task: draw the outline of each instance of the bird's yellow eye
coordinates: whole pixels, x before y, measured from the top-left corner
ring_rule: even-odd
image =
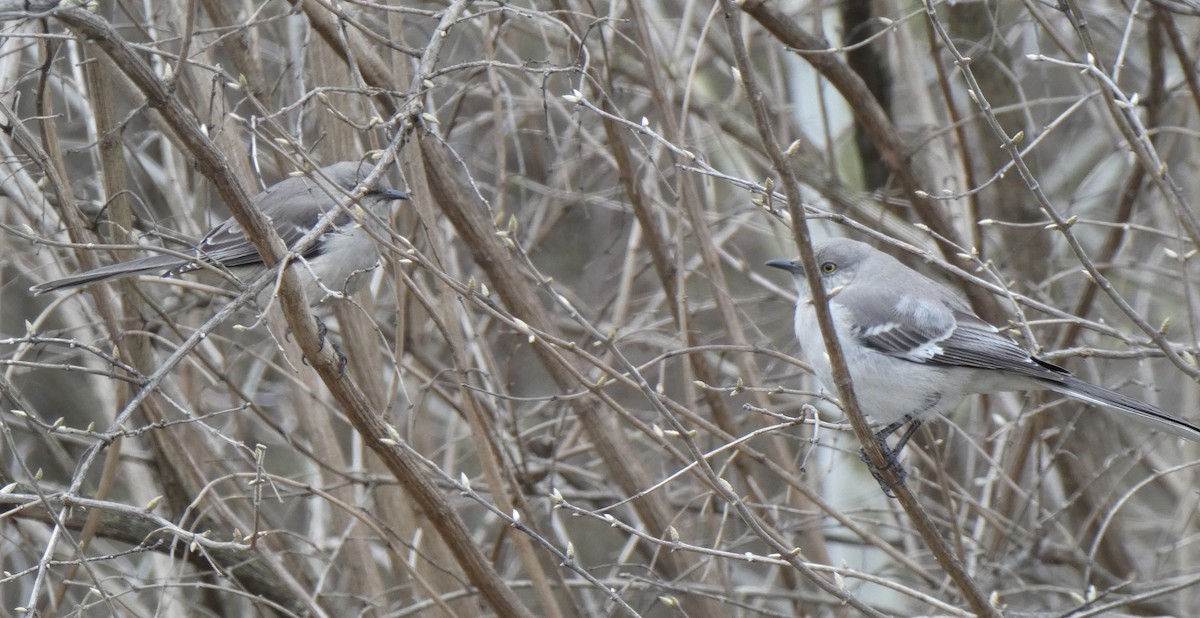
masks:
[[[832,262],[823,262],[820,266],[822,273],[827,274],[831,274],[837,270],[837,265]]]

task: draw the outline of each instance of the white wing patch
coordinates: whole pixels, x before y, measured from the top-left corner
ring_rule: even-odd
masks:
[[[929,341],[901,355],[910,360],[922,361],[927,361],[944,353],[943,349],[939,344],[941,339]]]
[[[870,327],[863,330],[863,336],[868,337],[872,337],[884,334],[899,328],[902,326],[898,323],[894,322],[889,322]]]
[[[934,324],[922,325],[916,320],[908,323],[889,321],[859,330],[859,337],[865,341],[888,354],[908,361],[921,363],[926,362],[944,353],[941,343],[953,335],[954,327],[944,330],[929,327]]]

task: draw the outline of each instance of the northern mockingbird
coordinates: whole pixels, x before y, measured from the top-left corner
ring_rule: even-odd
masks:
[[[860,241],[833,238],[813,245],[833,322],[862,412],[886,425],[875,437],[892,461],[925,417],[953,410],[966,395],[1018,390],[1052,390],[1072,398],[1116,410],[1152,427],[1200,443],[1200,427],[1172,416],[1154,406],[1080,380],[1066,370],[1036,358],[1010,338],[977,316],[963,299],[948,288],[916,272],[890,256]],[[794,321],[795,331],[807,360],[825,389],[835,389],[830,362],[820,331],[803,267],[799,260],[772,260],[766,264],[792,273],[799,295]],[[894,450],[886,447],[885,439],[906,424],[910,425]]]
[[[372,168],[367,162],[347,161],[328,166],[308,176],[290,177],[269,187],[252,199],[290,250],[331,211],[338,211],[331,225],[301,257],[309,268],[301,268],[306,295],[313,304],[324,298],[327,290],[351,293],[365,281],[361,274],[374,267],[380,256],[373,241],[350,210],[338,204],[347,204],[349,193]],[[211,265],[228,271],[244,281],[264,271],[265,266],[255,246],[246,237],[238,223],[231,217],[211,229],[196,246],[183,252],[189,257],[161,254],[113,264],[32,286],[29,290],[37,294],[141,274],[156,273],[164,277],[172,277]],[[377,212],[391,200],[408,200],[407,194],[390,188],[386,180],[382,180],[358,200],[363,207]]]

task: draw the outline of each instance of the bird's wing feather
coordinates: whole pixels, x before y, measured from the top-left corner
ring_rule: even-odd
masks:
[[[276,188],[270,188],[259,195],[256,199],[260,208],[271,220],[276,232],[289,249],[293,248],[317,223],[327,210],[337,207],[337,203],[320,186],[294,183],[281,191]],[[198,245],[199,258],[210,264],[220,264],[226,267],[251,266],[261,264],[261,257],[253,244],[247,242],[242,228],[235,219],[230,218],[211,230]],[[296,219],[294,211],[286,212],[282,206],[293,200],[300,199],[302,193],[304,198],[322,207],[313,210],[308,217]],[[349,213],[341,212],[336,216],[331,231],[349,222]],[[319,253],[321,244],[317,243],[302,256],[309,259]],[[170,273],[177,274],[198,268],[196,264],[190,264]]]
[[[1066,371],[1032,357],[1025,349],[991,325],[959,307],[936,301],[918,300],[910,296],[901,296],[892,302],[866,306],[866,315],[858,315],[856,322],[874,326],[854,329],[853,335],[864,345],[881,353],[906,361],[941,366],[1004,371],[1044,380],[1058,381]]]
[[[881,353],[912,362],[924,363],[941,353],[941,344],[954,333],[956,325],[954,311],[943,303],[922,301],[909,294],[887,294],[875,289],[868,294],[859,293],[855,290],[848,290],[834,297],[834,301],[853,313],[851,318],[852,334],[864,345]]]
[[[1012,339],[1000,332],[997,328],[973,315],[955,311],[956,324],[953,332],[942,345],[942,352],[929,361],[945,365],[1005,371],[1043,380],[1060,381],[1062,376],[1069,375],[1066,370],[1036,358]]]

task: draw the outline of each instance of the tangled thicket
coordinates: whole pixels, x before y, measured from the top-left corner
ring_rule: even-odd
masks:
[[[819,393],[794,355],[791,283],[761,263],[797,253],[792,216],[803,211],[814,234],[867,239],[962,290],[982,315],[1083,376],[1196,420],[1196,247],[1200,245],[1198,13],[1195,3],[877,2],[532,2],[188,1],[68,3],[0,1],[0,191],[4,261],[0,402],[0,601],[5,611],[57,615],[673,615],[704,616],[1027,613],[1182,615],[1198,605],[1196,446],[1124,424],[1106,413],[1040,393],[973,398],[951,420],[924,428],[904,460],[916,502],[887,500],[857,458],[858,442],[828,393]],[[414,197],[384,225],[369,221],[385,259],[365,293],[320,305],[326,340],[285,276],[269,306],[231,308],[236,292],[199,279],[126,281],[33,298],[29,285],[137,254],[135,244],[178,247],[230,213],[251,225],[247,197],[285,175],[359,157],[379,164]],[[270,261],[282,258],[259,229],[247,228]]]

